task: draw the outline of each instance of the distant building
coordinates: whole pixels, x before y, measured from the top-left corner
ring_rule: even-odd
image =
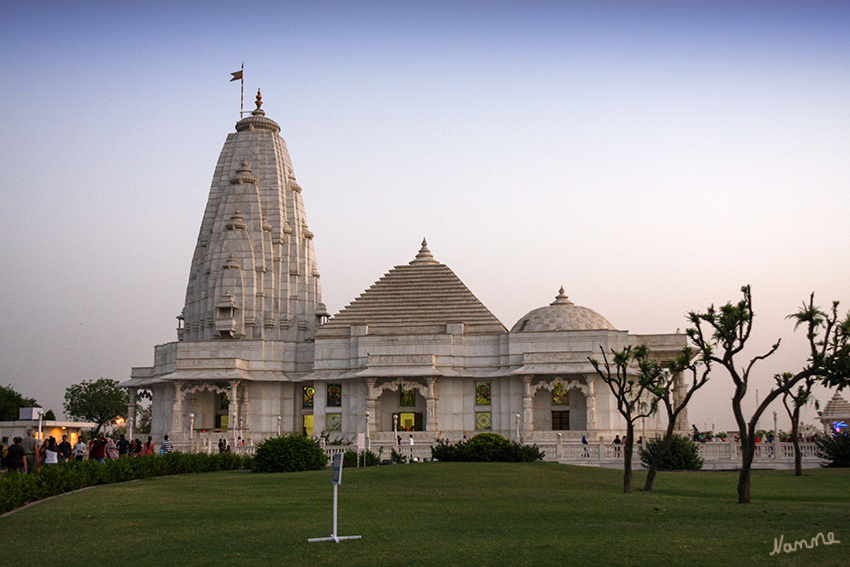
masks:
[[[826,404],[821,412],[819,412],[819,419],[824,429],[824,433],[828,435],[832,435],[839,432],[847,433],[850,429],[850,403],[843,399],[837,391]]]
[[[629,345],[646,344],[659,359],[674,357],[688,343],[685,334],[635,335],[614,328],[602,315],[569,301],[562,288],[551,304],[530,311],[508,330],[445,265],[435,259],[424,240],[413,261],[393,268],[331,319],[321,299],[320,278],[301,194],[279,125],[265,116],[258,92],[256,109],[229,134],[217,164],[190,271],[185,306],[178,320],[177,341],[155,347],[153,367],[132,368],[131,379],[123,384],[131,394],[130,421],[132,425],[138,389],[153,393],[152,432],[157,440],[167,433],[178,443],[194,438],[242,437],[253,442],[288,431],[350,440],[367,430],[373,443],[394,443],[398,431],[410,431],[418,443],[491,431],[526,441],[597,439],[623,435],[626,429],[607,386],[596,375],[587,358]],[[654,432],[662,426],[656,418],[638,426],[638,434]],[[682,416],[678,429],[687,430],[687,415]]]
[[[12,443],[15,437],[25,437],[30,430],[36,432],[36,437],[43,440],[52,436],[60,443],[63,435],[67,435],[69,441],[73,446],[83,431],[95,428],[98,424],[91,422],[63,421],[51,420],[38,420],[42,408],[21,408],[19,412],[19,419],[14,421],[0,421],[0,442],[6,447]]]

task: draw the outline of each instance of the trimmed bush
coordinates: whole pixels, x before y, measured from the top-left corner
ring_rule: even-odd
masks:
[[[256,447],[252,471],[257,472],[291,472],[315,470],[319,470],[326,466],[328,459],[321,447],[316,441],[302,435],[288,434],[284,436],[265,439]]]
[[[530,462],[542,459],[545,454],[535,445],[523,445],[509,440],[500,435],[492,433],[482,433],[475,436],[466,443],[460,442],[456,444],[451,444],[444,440],[439,440],[432,448],[432,458],[441,461],[509,462]]]
[[[818,439],[817,443],[819,456],[828,462],[823,465],[827,467],[850,467],[850,435],[844,433],[843,435],[827,436]]]
[[[233,470],[243,468],[243,458],[233,454],[217,454],[209,455],[172,452],[162,456],[145,456],[108,460],[102,464],[89,460],[80,462],[71,461],[52,466],[42,466],[41,472],[29,474],[10,472],[0,476],[0,514],[20,507],[28,503],[86,487],[168,475],[225,470]]]
[[[703,463],[703,459],[699,457],[698,445],[686,436],[674,433],[670,444],[659,466],[659,470],[701,470]],[[656,437],[646,442],[640,453],[640,459],[645,466],[649,467],[660,449],[663,441],[663,437]]]

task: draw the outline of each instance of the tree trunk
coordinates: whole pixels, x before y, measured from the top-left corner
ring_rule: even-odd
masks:
[[[672,441],[672,438],[675,426],[675,416],[668,416],[668,426],[664,438],[660,447],[648,470],[645,484],[644,491],[651,491],[653,486],[654,480],[661,463]]]
[[[800,445],[798,435],[800,408],[799,406],[795,408],[792,417],[791,431],[795,460],[795,476],[803,476],[802,467],[802,457],[800,449]]]
[[[754,456],[755,448],[754,435],[750,435],[745,447],[742,441],[742,467],[739,475],[739,479],[737,487],[738,497],[738,503],[750,503],[751,473],[751,467]]]
[[[633,425],[631,421],[627,420],[627,430],[624,451],[624,493],[628,494],[632,493],[632,462],[633,440]]]
[[[742,467],[739,473],[739,479],[737,487],[738,497],[738,503],[750,503],[750,472],[755,450],[755,418],[749,424],[744,420],[741,402],[746,392],[746,384],[739,384],[733,397],[732,402],[733,413],[736,421],[739,427],[739,435],[741,443],[742,461]]]

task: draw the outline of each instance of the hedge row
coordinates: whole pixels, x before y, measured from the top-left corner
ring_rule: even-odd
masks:
[[[492,433],[481,433],[466,442],[460,442],[452,444],[445,440],[438,439],[436,445],[432,446],[432,458],[439,461],[508,462],[531,462],[544,459],[545,453],[535,445],[523,445],[509,440],[500,435]]]
[[[50,466],[42,466],[41,472],[29,474],[11,472],[0,475],[0,513],[4,513],[35,501],[87,487],[167,475],[241,469],[245,464],[243,457],[229,453],[206,455],[175,452],[160,456],[144,456],[107,461],[103,464],[88,460],[80,462],[72,461]]]

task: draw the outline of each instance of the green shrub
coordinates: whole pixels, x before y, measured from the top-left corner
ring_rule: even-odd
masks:
[[[699,450],[698,445],[685,435],[674,434],[667,450],[659,466],[659,470],[701,470],[703,463],[703,459],[699,457]],[[649,467],[660,449],[663,441],[663,437],[656,437],[646,442],[640,453],[640,459],[645,466]]]
[[[500,435],[492,433],[482,433],[475,436],[466,443],[462,442],[451,444],[444,440],[438,440],[436,445],[432,446],[432,458],[441,461],[507,462],[530,462],[542,459],[545,454],[535,445],[523,445],[509,440]]]
[[[243,458],[233,454],[216,454],[212,455],[172,452],[163,456],[149,456],[107,460],[102,464],[89,460],[80,462],[72,461],[52,466],[42,466],[41,471],[31,474],[12,472],[0,475],[0,513],[15,509],[29,503],[49,497],[91,486],[114,483],[165,475],[238,469],[243,468]]]
[[[850,434],[842,434],[844,435],[827,436],[818,439],[817,443],[819,456],[828,462],[823,465],[829,467],[850,467]]]
[[[327,465],[327,457],[319,444],[311,439],[300,435],[288,434],[284,436],[266,439],[256,446],[253,470],[255,472],[290,472],[314,470],[319,470]]]
[[[359,461],[359,466],[376,466],[381,464],[379,457],[370,451],[364,451],[360,453],[352,450],[347,450],[343,456],[343,467],[348,468],[357,467]],[[365,465],[364,464],[364,455],[365,457]]]

